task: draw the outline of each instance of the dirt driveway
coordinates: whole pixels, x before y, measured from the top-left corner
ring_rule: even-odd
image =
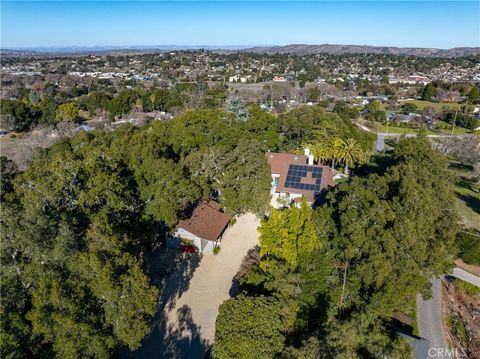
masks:
[[[174,272],[168,277],[163,287],[158,312],[154,319],[152,331],[145,339],[141,348],[126,357],[143,358],[203,358],[208,351],[213,341],[215,330],[215,321],[218,314],[219,305],[229,298],[229,293],[232,287],[232,280],[248,250],[258,244],[258,232],[259,220],[252,214],[247,214],[238,218],[236,223],[226,230],[221,246],[221,252],[217,255],[206,255],[197,263],[192,263],[186,258],[185,268]]]

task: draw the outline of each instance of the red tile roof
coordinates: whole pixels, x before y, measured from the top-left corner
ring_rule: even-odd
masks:
[[[182,228],[195,235],[206,240],[215,241],[220,237],[230,221],[231,217],[220,211],[220,204],[211,200],[206,201],[201,201],[195,208],[190,218],[184,220],[180,220],[175,228]]]
[[[266,155],[268,161],[270,165],[272,174],[284,174],[285,176],[288,171],[288,166],[291,164],[300,164],[304,165],[308,163],[307,162],[308,157],[305,155],[301,155],[285,153],[281,153],[267,152]]]
[[[279,175],[279,180],[276,191],[284,193],[299,194],[306,197],[307,201],[313,203],[315,200],[315,191],[295,188],[285,188],[285,182],[290,164],[305,165],[311,167],[317,167],[322,168],[322,176],[320,186],[320,191],[327,190],[336,185],[333,177],[333,173],[330,167],[325,165],[308,165],[308,156],[285,153],[280,153],[266,152],[266,158],[270,165],[272,174]],[[314,183],[315,181],[310,172],[309,172],[306,177],[301,178],[300,182],[305,184]]]

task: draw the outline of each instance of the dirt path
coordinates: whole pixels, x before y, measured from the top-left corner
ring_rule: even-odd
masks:
[[[215,325],[219,305],[229,298],[232,285],[232,281],[249,249],[258,244],[258,235],[257,228],[260,221],[252,214],[247,214],[238,218],[236,223],[225,232],[219,255],[205,255],[197,266],[189,266],[188,271],[189,275],[184,275],[180,270],[171,274],[167,279],[163,290],[158,312],[151,332],[144,341],[141,348],[127,356],[137,358],[203,358],[209,349],[214,339]],[[183,286],[183,290],[178,289]]]

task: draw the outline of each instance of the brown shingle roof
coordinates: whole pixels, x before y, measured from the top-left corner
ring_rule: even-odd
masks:
[[[199,237],[205,239],[212,241],[216,241],[221,235],[230,221],[231,217],[220,211],[220,204],[214,201],[210,200],[208,201],[201,201],[195,208],[190,218],[180,221],[175,228],[182,228]]]

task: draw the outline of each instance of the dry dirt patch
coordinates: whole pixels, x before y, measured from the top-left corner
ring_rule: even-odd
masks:
[[[474,286],[466,282],[450,277],[446,279],[442,292],[442,309],[449,347],[457,349],[457,353],[462,353],[462,357],[476,359],[480,358],[480,288]]]

